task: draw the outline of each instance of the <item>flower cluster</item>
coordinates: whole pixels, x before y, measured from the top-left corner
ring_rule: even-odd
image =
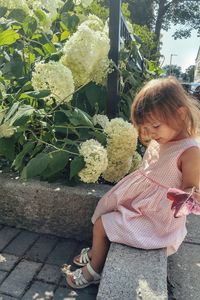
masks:
[[[79,175],[82,181],[88,183],[92,183],[96,182],[101,174],[106,170],[108,162],[107,157],[107,153],[103,146],[97,141],[96,142],[93,138],[82,143],[79,150],[80,155],[82,155],[86,164],[84,168],[79,172]]]
[[[6,122],[1,125],[0,126],[0,138],[8,138],[12,136],[15,132],[15,127],[12,126],[8,123],[10,122]]]
[[[63,2],[60,0],[14,0],[16,1],[10,0],[1,0],[0,3],[0,7],[5,7],[9,10],[18,9],[22,9],[27,15],[32,16],[36,18],[38,23],[40,24],[44,31],[49,32],[50,32],[51,22],[52,24],[52,19],[57,13],[57,9],[63,5]],[[35,12],[39,11],[37,10],[42,10],[46,17],[45,19],[41,20],[36,16]]]
[[[105,127],[109,121],[108,117],[105,115],[95,114],[92,119],[93,124],[96,125],[98,124],[99,125],[103,128],[105,128]]]
[[[32,75],[32,85],[34,89],[34,90],[38,91],[43,90],[50,90],[51,92],[50,98],[54,98],[57,102],[68,102],[72,99],[72,95],[74,92],[74,86],[73,77],[71,71],[66,67],[60,63],[58,62],[50,61],[49,63],[45,63],[41,62],[37,64],[36,63],[35,70]]]
[[[26,2],[26,0],[14,0],[16,1],[10,0],[2,0],[0,1],[0,5],[1,7],[5,7],[9,10],[16,9],[21,9],[25,11],[27,14],[29,11],[29,10],[28,6]]]
[[[91,30],[98,31],[103,31],[105,26],[102,20],[95,15],[89,14],[89,15],[85,21],[80,24],[80,26],[84,25],[88,26]]]
[[[129,171],[131,167],[132,162],[132,158],[136,149],[137,143],[137,132],[133,125],[125,121],[121,118],[115,118],[110,121],[105,127],[104,131],[107,136],[107,144],[108,166],[106,170],[103,174],[104,179],[110,182],[117,182],[126,175]]]
[[[85,8],[89,6],[89,4],[90,6],[93,1],[94,0],[73,0],[74,4],[76,5],[80,5],[80,4]]]
[[[77,87],[81,86],[91,81],[95,81],[97,83],[102,83],[105,79],[109,70],[109,61],[108,57],[109,47],[109,39],[106,33],[100,30],[94,30],[94,28],[101,28],[101,20],[97,21],[99,18],[90,16],[90,18],[84,22],[79,26],[77,31],[72,35],[66,43],[64,47],[64,54],[61,58],[60,62],[69,68],[70,68],[73,74],[75,85]]]

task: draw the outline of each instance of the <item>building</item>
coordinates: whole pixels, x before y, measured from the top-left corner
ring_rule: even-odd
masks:
[[[200,46],[199,48],[195,62],[195,67],[194,78],[194,82],[200,82]]]

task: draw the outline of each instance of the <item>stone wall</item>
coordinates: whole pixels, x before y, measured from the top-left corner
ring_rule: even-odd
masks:
[[[75,187],[70,187],[63,184],[41,182],[39,181],[31,181],[23,182],[13,176],[10,174],[0,174],[0,223],[42,233],[49,233],[65,237],[72,237],[81,240],[88,240],[91,236],[92,225],[90,220],[98,201],[111,187],[110,185],[92,184],[85,184]]]

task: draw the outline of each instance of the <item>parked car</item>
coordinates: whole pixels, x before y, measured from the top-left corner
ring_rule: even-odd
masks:
[[[200,102],[200,83],[195,89],[193,93],[193,96],[196,97]]]
[[[190,83],[182,83],[182,85],[187,92],[195,97],[199,100],[200,100],[200,82],[194,82]]]

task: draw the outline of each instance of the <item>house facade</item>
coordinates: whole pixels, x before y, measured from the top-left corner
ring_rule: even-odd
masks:
[[[194,77],[194,82],[200,82],[200,46],[199,48],[195,62],[195,66]]]

